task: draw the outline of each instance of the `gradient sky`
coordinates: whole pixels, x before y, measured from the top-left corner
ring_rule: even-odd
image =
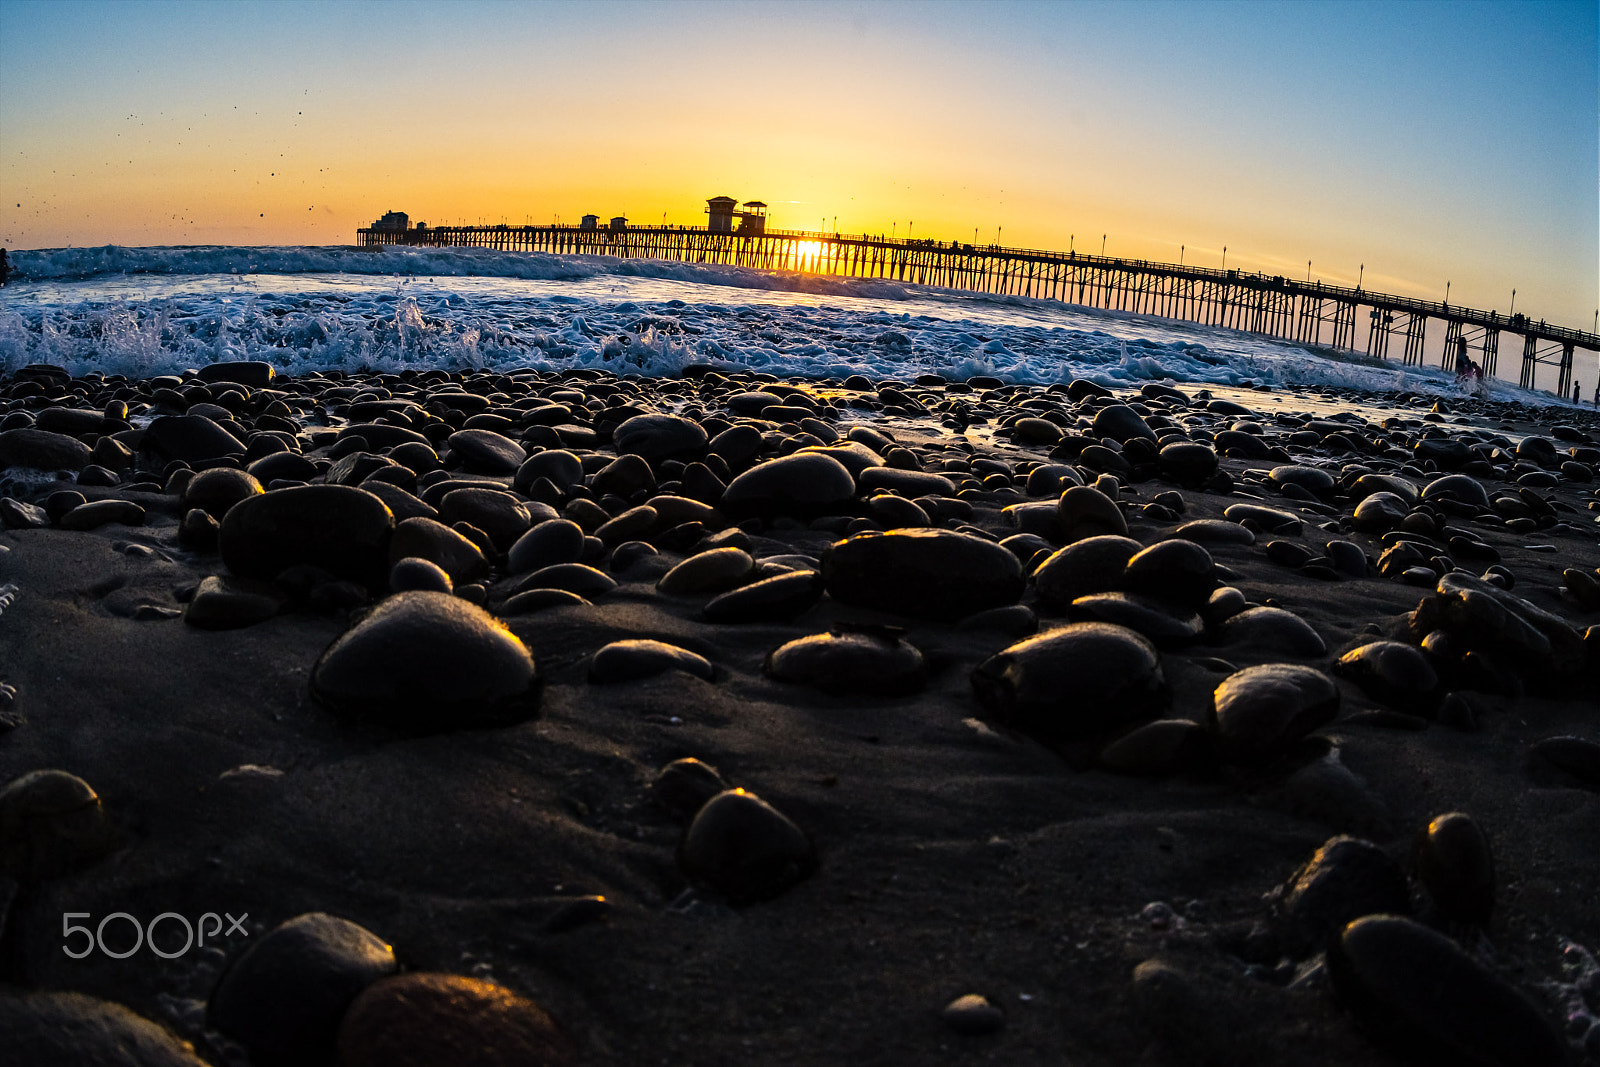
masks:
[[[16,248],[109,244],[340,244],[388,208],[434,223],[552,221],[622,213],[639,223],[704,224],[704,199],[717,194],[768,201],[776,227],[888,233],[1100,252],[1205,264],[1269,271],[1353,284],[1363,263],[1365,287],[1441,299],[1482,308],[1519,312],[1591,329],[1600,295],[1600,23],[1595,2],[868,4],[104,2],[0,0],[0,245]]]

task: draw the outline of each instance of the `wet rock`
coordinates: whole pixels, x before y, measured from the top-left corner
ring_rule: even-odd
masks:
[[[641,490],[654,490],[657,484],[655,475],[650,466],[642,457],[625,453],[595,473],[590,488],[597,495],[610,493],[626,498]]]
[[[1170,695],[1157,652],[1148,640],[1127,628],[1106,623],[1076,623],[1014,644],[981,664],[972,673],[972,683],[978,699],[996,719],[1047,740],[1077,741],[1123,729],[1154,717],[1169,704]]]
[[[1100,535],[1076,541],[1052,554],[1033,572],[1032,579],[1040,599],[1050,606],[1062,610],[1079,597],[1111,591],[1117,588],[1128,561],[1144,549],[1140,542],[1124,536]]]
[[[1163,446],[1158,453],[1157,465],[1161,476],[1184,487],[1196,488],[1202,485],[1217,472],[1219,464],[1217,454],[1211,447],[1195,442],[1180,442]]]
[[[1437,478],[1424,487],[1421,493],[1421,499],[1425,501],[1451,500],[1470,505],[1481,510],[1487,510],[1491,507],[1488,493],[1478,480],[1466,474],[1453,474]]]
[[[464,464],[467,470],[491,474],[510,474],[518,471],[526,457],[522,445],[489,429],[464,429],[451,434],[447,441],[449,448]]]
[[[1220,753],[1232,762],[1251,763],[1271,758],[1336,716],[1341,701],[1337,685],[1321,672],[1306,666],[1286,664],[1268,664],[1237,671],[1215,688],[1212,701],[1212,720]]]
[[[1335,666],[1336,672],[1355,681],[1366,693],[1382,703],[1401,710],[1419,714],[1431,714],[1437,702],[1438,676],[1425,654],[1415,646],[1393,641],[1379,641],[1362,645],[1340,657]]]
[[[1138,413],[1127,405],[1113,404],[1100,408],[1094,416],[1091,433],[1097,438],[1110,438],[1124,444],[1133,438],[1141,438],[1154,443],[1157,439],[1155,433]]]
[[[1325,842],[1285,885],[1281,903],[1281,940],[1294,957],[1302,958],[1330,946],[1350,922],[1374,914],[1407,914],[1410,910],[1410,896],[1404,872],[1390,856],[1371,841],[1349,836],[1336,836]]]
[[[1433,818],[1419,836],[1416,851],[1418,876],[1441,913],[1451,920],[1483,926],[1487,924],[1493,909],[1495,889],[1494,863],[1488,838],[1476,821],[1464,813],[1452,812]]]
[[[578,524],[566,519],[550,519],[533,526],[513,544],[507,555],[507,571],[512,574],[523,574],[542,567],[556,564],[579,562],[584,554],[584,531]]]
[[[1225,509],[1224,518],[1229,521],[1242,524],[1251,523],[1261,530],[1273,533],[1293,535],[1300,531],[1301,523],[1299,516],[1283,510],[1255,504],[1234,504]]]
[[[531,655],[519,639],[487,612],[455,596],[416,590],[391,596],[325,650],[312,670],[311,693],[319,702],[342,717],[373,723],[410,734],[506,726],[537,714],[541,684]]]
[[[438,505],[440,521],[448,525],[465,522],[485,532],[499,552],[505,552],[532,526],[536,516],[542,521],[557,516],[547,506],[527,503],[508,492],[487,488],[465,487],[446,492]]]
[[[0,468],[18,467],[46,471],[65,470],[80,471],[92,462],[92,450],[86,445],[69,435],[43,430],[23,427],[0,431]]]
[[[1298,486],[1317,496],[1323,495],[1332,491],[1335,484],[1332,475],[1319,468],[1300,465],[1279,465],[1269,470],[1269,480],[1281,487],[1292,485]]]
[[[384,978],[367,987],[351,1004],[338,1027],[337,1042],[339,1067],[489,1067],[563,1067],[580,1062],[574,1042],[537,1003],[496,983],[458,975],[418,972]]]
[[[1022,567],[1014,555],[1001,545],[972,535],[946,530],[916,530],[856,534],[832,545],[822,562],[822,572],[828,594],[837,601],[917,618],[955,620],[989,608],[1016,602],[1026,586]]]
[[[1221,626],[1221,638],[1227,644],[1240,644],[1256,649],[1306,657],[1319,657],[1327,653],[1326,644],[1311,626],[1298,616],[1284,609],[1256,606],[1233,616]]]
[[[536,481],[544,477],[563,492],[583,481],[584,474],[581,460],[572,452],[559,449],[552,449],[533,454],[519,467],[512,486],[519,492],[526,494]]]
[[[8,783],[0,793],[0,874],[25,882],[54,877],[80,869],[107,854],[115,843],[114,834],[99,796],[84,780],[63,770],[47,769],[26,773]]]
[[[1050,421],[1042,418],[1024,417],[1012,425],[1015,438],[1020,444],[1033,446],[1050,447],[1058,443],[1062,436],[1062,428]]]
[[[387,556],[393,565],[406,558],[426,560],[442,569],[453,584],[468,584],[489,577],[490,565],[477,545],[452,528],[428,518],[411,518],[398,523],[390,542]]]
[[[896,493],[909,499],[921,496],[953,496],[956,490],[952,481],[942,475],[885,466],[866,468],[859,476],[859,487],[865,492],[880,490]]]
[[[689,557],[662,576],[657,585],[658,591],[671,596],[687,596],[722,593],[739,585],[750,577],[755,567],[755,562],[749,553],[739,548],[729,547],[708,550]]]
[[[626,510],[595,528],[593,536],[608,546],[616,546],[626,542],[644,538],[659,528],[659,513],[650,505],[641,505]]]
[[[892,633],[851,631],[832,631],[795,639],[779,647],[767,657],[764,668],[769,675],[781,681],[808,685],[833,693],[866,693],[896,695],[919,691],[926,682],[926,666],[921,652]]]
[[[815,452],[798,452],[756,465],[733,479],[723,494],[721,506],[733,514],[836,514],[853,498],[856,487],[854,477],[837,459]]]
[[[1212,543],[1250,545],[1255,542],[1256,536],[1254,532],[1236,522],[1225,520],[1201,519],[1185,523],[1176,530],[1175,536],[1197,543]]]
[[[994,1033],[1003,1028],[1005,1021],[1004,1011],[987,998],[977,994],[966,994],[948,1003],[940,1012],[941,1022],[960,1035],[975,1036]]]
[[[1360,547],[1352,542],[1340,539],[1328,541],[1323,550],[1332,562],[1333,568],[1340,573],[1353,578],[1366,578],[1369,571],[1369,565],[1366,555]]]
[[[1136,728],[1103,748],[1097,757],[1099,764],[1110,770],[1121,774],[1166,776],[1204,767],[1212,762],[1214,753],[1211,735],[1197,723],[1182,719],[1160,719]]]
[[[453,593],[454,584],[448,573],[431,561],[415,557],[405,557],[396,561],[390,570],[389,585],[391,592],[422,591],[432,591],[444,593]]]
[[[1353,511],[1353,522],[1356,529],[1368,533],[1381,534],[1400,527],[1410,513],[1410,509],[1402,498],[1395,494],[1387,492],[1376,492],[1364,498]]]
[[[588,606],[592,602],[577,594],[563,589],[543,588],[525,591],[510,597],[500,608],[498,614],[508,617],[528,614],[553,608]]]
[[[838,444],[823,446],[810,445],[800,449],[801,453],[819,453],[839,461],[854,477],[859,478],[866,469],[884,467],[884,461],[881,456],[865,445],[856,441],[847,441]]]
[[[735,623],[788,620],[800,615],[818,602],[824,591],[824,582],[819,572],[800,570],[763,579],[719,595],[706,604],[703,613],[708,622]]]
[[[105,499],[77,505],[58,519],[60,529],[76,531],[87,531],[112,523],[137,526],[143,525],[146,513],[144,509],[131,501],[118,499]]]
[[[1065,540],[1069,543],[1100,535],[1128,536],[1128,529],[1126,519],[1114,501],[1096,488],[1085,486],[1072,486],[1062,494],[1059,504],[1060,525]]]
[[[248,498],[231,507],[221,525],[219,544],[225,564],[236,576],[270,579],[290,567],[302,563],[318,566],[340,578],[354,580],[375,589],[382,587],[388,572],[387,546],[395,524],[390,510],[376,497],[357,488],[321,485],[283,489]]]
[[[1203,631],[1203,622],[1198,614],[1174,602],[1134,593],[1108,592],[1079,597],[1069,606],[1069,616],[1076,620],[1112,623],[1126,627],[1149,639],[1159,648],[1170,649],[1185,647],[1198,639]]]
[[[157,417],[150,422],[140,446],[149,449],[168,460],[179,460],[189,463],[208,462],[226,457],[243,455],[247,449],[244,444],[212,419],[196,414]]]
[[[1439,577],[1434,595],[1421,601],[1409,620],[1411,635],[1418,641],[1435,630],[1446,630],[1456,648],[1506,662],[1539,691],[1552,691],[1574,683],[1584,669],[1587,656],[1580,633],[1565,620],[1494,585],[1458,570]]]
[[[664,459],[689,455],[698,455],[706,449],[708,442],[705,430],[693,420],[679,416],[660,414],[648,414],[633,417],[620,424],[613,433],[613,444],[618,452],[636,454],[653,464]]]
[[[1348,925],[1328,952],[1328,969],[1339,998],[1380,1041],[1419,1061],[1487,1067],[1560,1067],[1570,1061],[1559,1031],[1529,997],[1470,957],[1450,939],[1412,920],[1392,915],[1370,915]]]
[[[1144,549],[1129,559],[1121,580],[1121,587],[1127,591],[1164,599],[1189,608],[1196,608],[1205,604],[1216,584],[1214,563],[1209,553],[1197,543],[1181,538],[1174,538],[1163,541]]]
[[[682,817],[692,817],[708,801],[730,787],[715,768],[696,758],[683,758],[671,762],[658,773],[651,786],[651,796],[666,809]]]
[[[7,1062],[17,1067],[113,1067],[206,1067],[189,1043],[181,1040],[159,1025],[118,1004],[73,992],[28,992],[19,990],[0,993],[0,1034],[4,1034]]]
[[[602,571],[582,563],[563,563],[543,567],[517,580],[513,587],[513,593],[519,593],[541,589],[558,589],[567,591],[592,600],[609,592],[617,586],[617,582]]]
[[[220,532],[220,525],[216,519],[201,509],[192,509],[186,513],[180,524],[178,537],[180,544],[195,551],[208,552],[215,550],[217,546]]]
[[[1474,454],[1469,446],[1457,439],[1445,437],[1428,437],[1417,441],[1413,447],[1416,464],[1432,463],[1440,470],[1457,470],[1474,459]]]
[[[0,498],[0,523],[6,529],[21,529],[41,527],[48,524],[50,520],[46,511],[37,505],[17,500],[11,497]]]
[[[268,388],[272,383],[276,373],[275,368],[269,363],[262,361],[222,361],[199,368],[197,373],[200,381],[208,383],[232,383],[246,386],[252,389]]]
[[[233,505],[244,499],[262,494],[265,490],[257,479],[245,471],[228,468],[215,468],[197,473],[186,485],[181,498],[184,509],[201,508],[220,521]]]
[[[608,684],[634,681],[655,676],[670,670],[679,670],[709,681],[715,676],[712,664],[703,657],[686,649],[657,640],[632,639],[608,643],[596,652],[590,663],[587,679],[594,684]]]
[[[316,911],[291,919],[265,934],[229,965],[211,996],[207,1024],[245,1046],[255,1067],[316,1067],[334,1062],[336,1033],[345,1010],[366,987],[397,970],[392,948],[359,924]]]
[[[199,629],[222,630],[248,627],[276,616],[288,602],[288,596],[274,584],[249,579],[212,575],[203,579],[184,611],[183,618],[186,623]]]
[[[694,885],[722,895],[735,904],[748,904],[776,896],[812,874],[817,864],[815,848],[804,832],[786,816],[752,793],[739,788],[719,794],[702,806],[684,833],[677,852],[678,867]]]
[[[1262,439],[1255,434],[1232,429],[1217,432],[1214,443],[1217,450],[1230,457],[1254,460],[1269,460],[1273,458],[1272,450]]]

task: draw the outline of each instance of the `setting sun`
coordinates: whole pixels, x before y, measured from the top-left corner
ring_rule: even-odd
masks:
[[[789,265],[790,269],[802,271],[816,271],[819,265],[818,261],[822,253],[822,243],[817,241],[801,241],[795,243],[793,247],[794,251]]]

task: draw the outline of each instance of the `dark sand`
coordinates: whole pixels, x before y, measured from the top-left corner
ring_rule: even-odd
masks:
[[[1595,691],[1519,697],[1466,691],[1479,728],[1360,721],[1384,707],[1343,678],[1340,718],[1319,730],[1382,808],[1296,798],[1273,773],[1204,772],[1140,778],[1087,769],[987,718],[970,685],[971,669],[1017,637],[822,602],[792,622],[710,625],[700,618],[707,596],[665,597],[653,583],[684,550],[616,576],[623,584],[592,604],[507,618],[547,680],[540,717],[513,727],[408,738],[344,724],[308,696],[309,670],[350,617],[299,609],[232,631],[126,617],[136,603],[183,607],[175,593],[224,570],[219,556],[180,545],[176,495],[128,493],[148,511],[145,525],[5,530],[0,579],[19,590],[0,618],[0,680],[17,689],[10,711],[26,720],[0,736],[0,784],[39,768],[63,768],[92,784],[121,837],[112,854],[59,877],[9,882],[2,978],[25,989],[75,990],[122,1003],[176,1031],[212,1063],[236,1055],[202,1025],[222,954],[71,959],[63,953],[62,914],[248,913],[253,937],[302,912],[323,911],[358,922],[391,944],[404,968],[487,977],[538,1001],[577,1039],[581,1062],[627,1064],[1381,1064],[1410,1062],[1373,1043],[1321,975],[1246,955],[1251,927],[1273,922],[1267,895],[1336,832],[1374,840],[1410,871],[1413,839],[1434,815],[1467,811],[1489,835],[1496,869],[1496,906],[1485,935],[1460,935],[1479,961],[1523,989],[1560,1025],[1563,942],[1600,949],[1600,791],[1529,756],[1531,744],[1561,734],[1600,740]],[[692,755],[777,807],[812,835],[820,858],[815,874],[772,899],[735,908],[689,886],[673,859],[684,823],[650,798],[650,781],[667,762]],[[1205,643],[1161,656],[1174,696],[1168,716],[1204,721],[1212,690],[1235,667],[1294,661],[1329,670],[1339,652],[1384,635],[1429,592],[1387,577],[1322,581],[1269,561],[1255,546],[1206,545],[1248,600],[1290,609],[1324,637],[1329,655],[1303,659],[1246,645]],[[762,659],[780,643],[843,622],[893,623],[930,661],[928,684],[911,696],[832,695],[766,677]],[[1600,567],[1594,486],[1563,477],[1539,494],[1562,505],[1563,527],[1526,533],[1469,524],[1516,577],[1515,593],[1585,629],[1600,618],[1561,590],[1563,569]],[[1264,414],[1266,435],[1301,463],[1396,470],[1405,460],[1288,444],[1279,411],[1357,409],[1375,437],[1386,414],[1418,419],[1430,409],[1395,399],[1227,393]],[[587,682],[587,659],[607,641],[651,637],[703,654],[719,668],[712,682],[679,672],[612,686]],[[1248,497],[1181,488],[1187,514],[1158,522],[1136,510],[1173,484],[1124,478],[1131,536],[1148,545]],[[961,437],[930,418],[852,412],[840,430],[864,421],[928,452]],[[940,1008],[965,993],[984,994],[1006,1013],[998,1033],[965,1037],[941,1021]],[[1134,996],[1134,967],[1164,959],[1192,979],[1181,1003],[1145,1003]],[[824,554],[835,534],[753,524],[755,555]],[[1461,402],[1464,426],[1547,434],[1550,418]],[[1378,536],[1317,528],[1351,513],[1338,501],[1286,539],[1314,547],[1344,535],[1378,559]],[[1242,477],[1282,461],[1223,458],[1239,490],[1294,512],[1300,505]],[[972,525],[1008,537],[1004,504],[1054,498],[976,495]],[[975,455],[1044,462],[1050,450],[997,440],[973,426]],[[589,894],[610,905],[592,921],[553,931],[550,916]],[[236,934],[221,945],[234,958],[250,942]],[[1509,466],[1481,480],[1494,493]],[[1066,621],[1041,611],[1041,631]],[[1572,424],[1600,439],[1594,418]]]

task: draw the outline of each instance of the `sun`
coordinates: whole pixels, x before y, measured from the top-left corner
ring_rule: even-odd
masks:
[[[816,271],[822,251],[822,245],[820,241],[796,241],[791,247],[791,269],[803,271]]]

